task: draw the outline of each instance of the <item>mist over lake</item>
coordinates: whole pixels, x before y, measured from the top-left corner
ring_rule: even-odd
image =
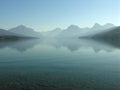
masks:
[[[53,90],[104,90],[119,90],[120,88],[120,72],[119,67],[120,69],[120,63],[119,56],[120,52],[119,47],[110,44],[99,42],[94,40],[82,39],[50,39],[32,39],[28,40],[12,41],[7,42],[5,41],[0,43],[0,90]]]

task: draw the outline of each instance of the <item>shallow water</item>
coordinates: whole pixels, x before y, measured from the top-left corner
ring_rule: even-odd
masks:
[[[120,51],[119,47],[116,47],[116,45],[112,45],[105,43],[100,42],[91,40],[71,39],[57,39],[43,40],[35,39],[33,40],[12,41],[6,42],[0,42],[0,90],[120,90]]]

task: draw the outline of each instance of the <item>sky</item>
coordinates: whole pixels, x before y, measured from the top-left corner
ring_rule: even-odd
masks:
[[[18,26],[19,25],[25,25],[29,27],[33,28],[38,31],[45,31],[52,30],[55,28],[59,27],[63,29],[66,28],[71,25],[77,25],[80,27],[92,27],[93,24],[97,22],[98,23],[102,24],[102,25],[106,23],[112,23],[116,25],[120,25],[120,0],[0,0],[0,28],[7,29]]]

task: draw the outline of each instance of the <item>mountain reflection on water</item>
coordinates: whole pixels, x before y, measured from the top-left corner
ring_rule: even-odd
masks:
[[[0,46],[1,50],[3,48],[9,48],[14,49],[21,52],[24,52],[35,47],[37,45],[45,45],[53,47],[57,49],[58,48],[64,47],[71,51],[71,52],[79,50],[81,48],[92,48],[96,53],[102,50],[106,51],[107,52],[111,52],[116,49],[119,49],[120,47],[120,45],[118,41],[110,42],[112,41],[101,41],[90,39],[28,39],[28,40],[26,39],[24,40],[18,40],[8,41],[4,41],[0,42]]]
[[[100,41],[99,42],[91,39],[33,39],[29,40],[9,41],[0,42],[0,90],[120,90],[120,60],[119,56],[120,54],[119,45],[116,45],[116,43],[112,43],[112,44],[108,42]]]

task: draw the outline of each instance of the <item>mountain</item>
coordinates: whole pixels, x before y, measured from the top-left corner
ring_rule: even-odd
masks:
[[[72,25],[70,26],[66,29],[61,32],[58,36],[58,37],[65,38],[69,38],[78,37],[81,32],[82,34],[83,30],[76,25]]]
[[[78,33],[80,33],[80,28],[79,27],[75,25],[72,25],[70,26],[66,29],[63,30],[59,28],[57,28],[53,30],[45,32],[42,32],[43,36],[49,38],[59,38],[72,37],[77,36]]]
[[[96,40],[100,42],[104,42],[104,43],[112,45],[118,47],[120,47],[120,26],[116,27],[114,27],[110,29],[106,30],[103,32],[92,35],[86,36],[82,38],[84,38]],[[80,36],[80,38],[81,38],[81,37]]]
[[[20,37],[16,35],[18,34],[13,33],[3,29],[0,29],[0,42],[2,39],[2,41],[6,40],[10,40],[13,39],[11,40],[15,39],[14,40],[19,38]]]
[[[0,29],[0,41],[3,40],[1,41],[10,40],[16,40],[20,39],[18,40],[23,39],[32,39],[36,37],[30,37],[18,34],[8,31],[9,30]]]
[[[84,33],[79,35],[80,37],[84,37],[88,36],[92,35],[91,36],[96,34],[99,33],[103,32],[110,29],[114,27],[116,27],[116,26],[110,23],[104,24],[106,25],[101,25],[97,23],[95,23],[92,28],[90,28],[86,30],[85,31]]]
[[[0,29],[0,41],[3,40],[1,41],[6,40],[15,40],[22,39],[25,38],[23,39],[28,38],[28,37],[21,36],[12,32],[2,29]]]
[[[111,28],[116,26],[110,23],[108,23],[103,26],[105,29]]]
[[[70,37],[68,38],[72,37],[73,38],[81,36],[85,36],[94,34],[105,31],[105,30],[110,28],[115,27],[114,25],[109,23],[104,25],[103,26],[97,23],[95,23],[92,28],[80,28],[76,25],[72,25],[68,27],[68,28],[64,30],[60,33],[59,38],[60,36],[63,37]]]
[[[9,31],[17,34],[26,36],[31,37],[41,37],[42,36],[40,32],[37,32],[32,29],[27,27],[23,25],[21,25],[14,28],[10,29],[9,30]]]
[[[110,23],[104,24],[106,25],[101,25],[97,23],[95,23],[91,29],[94,30],[103,30],[108,29],[114,27],[116,26]]]
[[[11,32],[3,29],[0,29],[0,36],[17,36],[17,34]]]
[[[120,25],[119,27],[115,27],[100,33],[96,34],[90,37],[98,39],[102,39],[106,40],[107,39],[118,40],[119,39],[120,41]]]
[[[110,23],[104,24],[106,25],[101,25],[97,23],[95,23],[92,28],[86,28],[88,27],[84,28],[80,28],[76,25],[72,25],[67,28],[68,29],[62,30],[62,33],[61,31],[59,35],[58,33],[58,37],[65,38],[78,38],[80,36],[84,36],[93,35],[107,30],[116,26]]]
[[[67,28],[63,30],[59,28],[57,28],[51,31],[43,32],[37,32],[35,31],[31,28],[29,28],[23,25],[18,26],[8,30],[12,33],[15,33],[21,36],[33,37],[37,37],[41,38],[43,36],[46,38],[76,38],[86,36],[95,35],[95,34],[103,32],[111,28],[115,27],[116,26],[110,23],[104,24],[106,25],[101,25],[97,23],[95,23],[92,28],[80,28],[76,25],[72,25]]]
[[[42,31],[42,35],[46,38],[54,38],[59,35],[60,32],[61,34],[62,30],[63,29],[57,28],[51,31],[43,32]]]
[[[82,36],[87,36],[92,35],[103,32],[111,28],[116,27],[116,26],[110,23],[104,24],[106,25],[101,25],[97,23],[95,23],[92,28],[91,28]]]
[[[103,26],[99,25],[101,24],[95,23],[91,29],[94,30],[98,30],[99,28],[99,30],[103,29]]]

